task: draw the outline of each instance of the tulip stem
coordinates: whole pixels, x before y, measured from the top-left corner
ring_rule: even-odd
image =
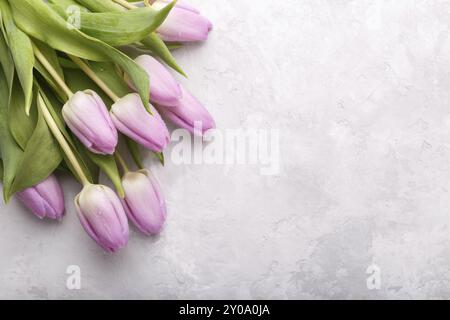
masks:
[[[38,100],[38,105],[49,127],[49,128],[60,145],[61,148],[66,155],[69,161],[72,165],[83,186],[90,184],[88,179],[82,169],[74,153],[66,140],[61,132],[59,128],[48,109],[46,103],[39,92],[37,96]]]
[[[133,10],[131,9],[140,8],[130,3],[125,0],[114,0],[112,1],[118,4],[127,9]],[[148,7],[152,5],[155,1],[156,0],[144,0],[144,5]]]
[[[92,80],[114,101],[115,102],[119,101],[120,99],[108,86],[103,80],[98,77],[95,73],[83,60],[78,57],[73,56],[69,54],[68,53],[69,58],[76,64],[77,64],[80,69]]]
[[[144,5],[148,7],[151,7],[151,4],[152,6],[155,0],[144,0]]]
[[[125,173],[131,172],[130,171],[130,169],[126,163],[126,162],[122,156],[121,156],[119,152],[117,152],[116,151],[115,156],[118,162],[122,168],[124,172]]]
[[[114,0],[112,1],[118,4],[127,9],[133,9],[137,8],[136,6],[130,3],[125,0]]]
[[[73,92],[71,90],[64,81],[63,79],[47,59],[37,46],[33,43],[32,45],[34,50],[35,55],[38,60],[44,67],[65,93],[67,96],[69,98],[73,96]]]

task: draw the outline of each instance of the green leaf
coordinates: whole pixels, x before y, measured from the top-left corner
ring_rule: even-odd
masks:
[[[125,142],[128,149],[135,163],[139,169],[144,169],[144,165],[143,165],[140,152],[138,143],[137,143],[133,140],[127,137],[125,137]]]
[[[125,11],[125,9],[120,5],[110,0],[75,0],[79,3],[90,10],[96,12],[104,12]]]
[[[145,47],[153,52],[160,58],[169,66],[178,72],[182,75],[186,77],[186,75],[179,65],[177,63],[175,59],[166,45],[156,33],[152,33],[140,41],[145,45]],[[88,8],[92,11],[99,12],[122,12],[126,9],[110,0],[78,0],[76,1]]]
[[[135,83],[144,105],[150,112],[149,101],[149,81],[147,73],[130,58],[121,52],[107,44],[95,38],[91,37],[67,24],[65,20],[61,17],[46,4],[42,1],[30,0],[14,0],[11,3],[16,23],[22,30],[31,36],[41,40],[54,49],[68,53],[75,56],[94,61],[110,61],[115,63],[121,67]]]
[[[114,93],[120,97],[122,97],[132,92],[118,71],[114,64],[110,63],[96,62],[90,62],[89,65],[90,67],[96,74]]]
[[[25,110],[28,115],[31,106],[33,83],[34,53],[30,38],[15,25],[10,6],[6,0],[0,0],[0,9],[2,13],[3,28],[7,43],[8,43],[21,85],[24,92],[25,100]]]
[[[106,60],[109,58],[105,54],[97,50],[97,40],[86,37],[78,30],[72,27],[61,17],[42,1],[24,0],[15,0],[11,2],[11,6],[16,24],[26,33],[34,38],[38,39],[55,49],[67,52],[77,56],[92,60]]]
[[[34,43],[38,48],[44,56],[50,63],[54,68],[62,79],[64,80],[64,74],[62,69],[59,63],[59,59],[54,49],[50,47],[38,40],[34,40]],[[51,87],[58,95],[62,99],[66,100],[68,98],[65,92],[61,88],[55,81],[54,79],[43,65],[36,59],[35,64],[36,70],[43,76],[46,81]]]
[[[0,181],[3,181],[4,169],[4,165],[2,160],[0,158]]]
[[[74,0],[49,0],[48,2],[54,5],[57,5],[61,7],[65,10],[71,9],[70,7],[76,8],[74,7],[76,7],[80,9],[82,11],[88,11],[88,9],[82,6]],[[68,12],[67,10],[66,12]]]
[[[131,92],[130,88],[125,83],[123,79],[119,74],[117,69],[114,64],[107,62],[89,62],[89,66],[96,74],[114,93],[120,97],[123,97]],[[108,107],[114,103],[94,82],[79,69],[73,69],[69,68],[65,70],[66,78],[66,82],[72,91],[77,91],[84,90],[89,87],[100,95]]]
[[[60,66],[64,69],[79,69],[79,68],[73,61],[66,58],[60,57],[58,58]]]
[[[89,88],[99,94],[100,96],[107,106],[109,106],[113,103],[111,99],[88,77],[79,69],[65,69],[66,83],[73,92],[83,91]]]
[[[10,132],[8,122],[8,103],[6,99],[0,99],[0,154],[4,164],[3,183],[3,195],[6,203],[10,198],[10,192],[16,173],[18,162],[22,155],[22,151],[13,138]],[[7,81],[2,68],[0,68],[0,96],[6,97],[8,93],[7,85]]]
[[[117,96],[122,97],[132,92],[123,80],[114,64],[106,62],[88,62],[89,66],[95,73]],[[107,106],[110,107],[114,102],[98,87],[96,83],[91,80],[84,72],[79,69],[65,68],[66,82],[70,89],[74,92],[90,88],[99,94]]]
[[[98,13],[86,12],[79,12],[79,19],[81,31],[89,35],[107,43],[113,46],[121,46],[137,42],[144,38],[149,34],[155,31],[164,21],[175,4],[171,3],[159,11],[149,7],[120,12],[102,12]],[[52,7],[65,19],[68,20],[68,15],[62,6],[56,5]]]
[[[57,98],[49,87],[47,83],[41,82],[39,78],[36,78],[35,84],[52,116],[58,127],[73,148],[74,146],[73,141],[70,140],[70,135],[66,129],[64,120],[63,119],[61,111],[64,104],[59,100]]]
[[[36,126],[37,120],[37,110],[35,105],[36,101],[33,99],[30,115],[27,116],[24,109],[24,98],[23,93],[17,80],[15,81],[13,87],[12,95],[9,108],[9,126],[11,133],[15,140],[23,151],[26,147],[28,142],[31,137]]]
[[[35,185],[49,177],[57,168],[63,159],[61,151],[57,142],[54,138],[45,120],[39,111],[38,113],[38,121],[33,133],[26,147],[18,165],[15,179],[11,189],[11,194],[18,192]]]
[[[91,160],[106,174],[113,183],[119,196],[124,199],[125,193],[122,185],[121,178],[114,156],[110,156],[95,154],[87,150],[86,149],[86,153]],[[78,148],[85,148],[77,140]]]
[[[160,162],[162,166],[165,166],[165,157],[163,152],[157,152],[159,153],[154,152],[154,154]]]
[[[168,49],[172,51],[175,50],[179,49],[184,47],[183,43],[177,42],[165,42],[166,45]]]
[[[37,46],[40,51],[49,62],[56,71],[60,77],[64,80],[64,74],[62,69],[59,63],[59,59],[55,50],[46,44],[38,40],[34,40],[34,44]]]
[[[156,33],[152,33],[141,41],[141,42],[145,47],[153,52],[165,62],[169,66],[182,75],[186,77],[188,76],[186,74],[177,63],[175,59],[167,46],[164,42]]]
[[[100,169],[90,158],[88,154],[88,150],[83,146],[83,147],[77,147],[76,151],[81,160],[86,167],[89,171],[91,175],[93,183],[98,184],[100,176]],[[78,142],[76,137],[72,134],[71,137],[76,146],[80,146],[82,145]]]
[[[3,33],[0,33],[0,63],[4,71],[6,78],[9,91],[8,99],[12,98],[11,97],[12,91],[15,72],[14,62],[9,49],[8,44],[7,44],[5,39]],[[1,18],[1,11],[0,14],[0,25],[2,25]]]

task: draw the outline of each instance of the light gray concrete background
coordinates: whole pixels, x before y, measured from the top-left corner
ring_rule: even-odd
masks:
[[[106,255],[89,239],[79,224],[71,201],[80,188],[69,179],[63,179],[66,195],[67,215],[61,224],[38,221],[14,201],[0,210],[0,298],[54,299],[59,298],[161,298],[317,299],[326,298],[450,298],[450,11],[450,0],[299,0],[267,1],[191,0],[215,23],[215,29],[207,43],[180,49],[175,55],[191,77],[183,83],[208,106],[221,129],[245,128],[257,119],[259,127],[280,129],[280,175],[262,177],[257,166],[190,165],[178,166],[169,162],[164,170],[148,158],[147,162],[157,173],[164,187],[169,209],[167,228],[159,238],[148,239],[132,231],[129,246],[117,255]],[[82,273],[82,290],[71,291],[66,288],[67,265],[79,265]],[[367,284],[369,266],[379,267],[380,289],[370,290]]]

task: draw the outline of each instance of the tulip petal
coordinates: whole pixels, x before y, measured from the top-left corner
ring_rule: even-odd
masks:
[[[189,4],[184,1],[177,0],[176,7],[191,11],[191,12],[195,13],[200,14],[200,11],[196,8]],[[156,0],[152,6],[153,7],[158,10],[171,3],[173,1],[167,0],[158,0],[157,2]]]
[[[183,42],[202,41],[207,40],[208,35],[212,28],[212,23],[206,18],[199,14],[198,10],[193,9],[191,6],[181,5],[176,5],[171,11],[166,19],[163,23],[157,30],[157,32],[161,37],[165,41]],[[153,6],[158,9],[163,7],[167,4],[162,1],[156,1]]]
[[[118,142],[118,136],[117,131],[110,117],[106,106],[98,95],[93,90],[87,90],[75,93],[64,106],[62,112],[64,119],[71,130],[90,151],[99,154],[112,154],[114,151]]]
[[[208,130],[215,128],[215,122],[211,115],[199,101],[182,86],[183,97],[175,107],[168,108],[160,107],[158,109],[163,116],[171,121],[175,124],[190,131],[191,133],[203,135]],[[200,128],[200,132],[196,131]]]
[[[86,218],[81,210],[80,205],[80,195],[75,196],[75,203],[77,210],[77,214],[79,218],[81,223],[85,230],[92,239],[98,243],[100,243],[100,241],[99,237],[96,232],[94,227],[90,224],[89,220],[87,219]]]
[[[147,235],[154,235],[160,233],[165,222],[167,214],[165,202],[161,192],[159,184],[156,184],[148,177],[152,175],[146,170],[140,170],[142,171],[127,173],[122,180],[125,191],[126,197],[122,200],[127,216],[138,229],[143,233]]]
[[[125,213],[123,209],[120,201],[115,193],[109,187],[98,185],[89,185],[84,187],[81,193],[76,197],[75,202],[81,223],[90,237],[100,245],[105,250],[109,252],[115,252],[122,248],[127,244],[129,235],[128,230],[128,224]]]
[[[163,194],[162,193],[162,189],[160,184],[157,178],[148,170],[145,169],[138,172],[143,173],[145,175],[146,175],[153,187],[153,189],[157,198],[159,202],[159,206],[163,209],[164,217],[167,213],[165,199]]]
[[[120,132],[134,140],[148,149],[157,152],[164,150],[170,141],[170,137],[169,132],[164,122],[158,112],[151,106],[153,115],[149,114],[145,109],[138,94],[130,94],[117,101],[111,108],[111,118],[116,127]]]
[[[17,193],[17,198],[37,216],[42,219],[45,218],[60,220],[64,213],[64,196],[60,184],[54,175],[52,175],[40,183],[32,187]]]
[[[150,80],[150,101],[167,106],[175,105],[182,95],[180,87],[178,83],[166,67],[153,57],[148,55],[141,55],[135,59],[135,62],[147,72]]]

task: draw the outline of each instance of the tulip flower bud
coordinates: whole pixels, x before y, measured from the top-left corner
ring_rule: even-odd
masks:
[[[203,134],[210,129],[215,128],[215,122],[211,115],[195,97],[181,86],[182,90],[183,96],[179,101],[177,105],[173,107],[167,108],[162,107],[158,108],[162,116],[163,116],[179,126],[186,129],[195,134]],[[198,128],[201,132],[196,132]]]
[[[128,217],[143,234],[150,235],[155,235],[160,233],[167,217],[166,204],[159,183],[149,170],[141,170],[139,171],[126,173],[122,181],[125,192],[125,199],[122,200],[125,211]]]
[[[180,86],[172,75],[164,65],[150,55],[141,55],[134,60],[149,76],[150,80],[150,99],[152,102],[166,106],[171,106],[175,105],[182,95]],[[135,87],[127,75],[126,78],[128,83],[135,91]]]
[[[146,110],[138,94],[128,94],[113,105],[110,112],[112,120],[116,127],[120,132],[134,140],[148,149],[157,152],[163,151],[170,141],[169,131],[161,117],[153,107],[152,110],[153,116]]]
[[[118,142],[118,134],[116,128],[112,122],[106,106],[98,94],[91,90],[80,91],[74,94],[63,107],[62,114],[65,121],[71,130],[88,149],[94,153],[99,154],[113,154]]]
[[[64,203],[64,196],[60,185],[57,179],[54,175],[50,175],[49,177],[40,183],[34,186],[17,193],[16,195],[18,199],[38,217],[42,219],[47,218],[57,220],[61,220],[63,216],[65,208]]]
[[[93,185],[92,184],[84,187],[80,194],[75,199],[75,205],[82,225],[90,237],[100,245],[105,250],[112,253],[117,251],[122,248],[127,244],[129,236],[129,230],[127,218],[121,203],[118,197],[109,187],[101,185]]]
[[[207,40],[209,32],[212,30],[212,23],[206,18],[202,16],[198,10],[191,6],[183,3],[179,4],[177,3],[161,26],[157,30],[157,32],[161,37],[165,41],[183,42],[202,41]],[[156,0],[152,6],[154,8],[159,10],[166,6],[171,1],[163,0]]]

